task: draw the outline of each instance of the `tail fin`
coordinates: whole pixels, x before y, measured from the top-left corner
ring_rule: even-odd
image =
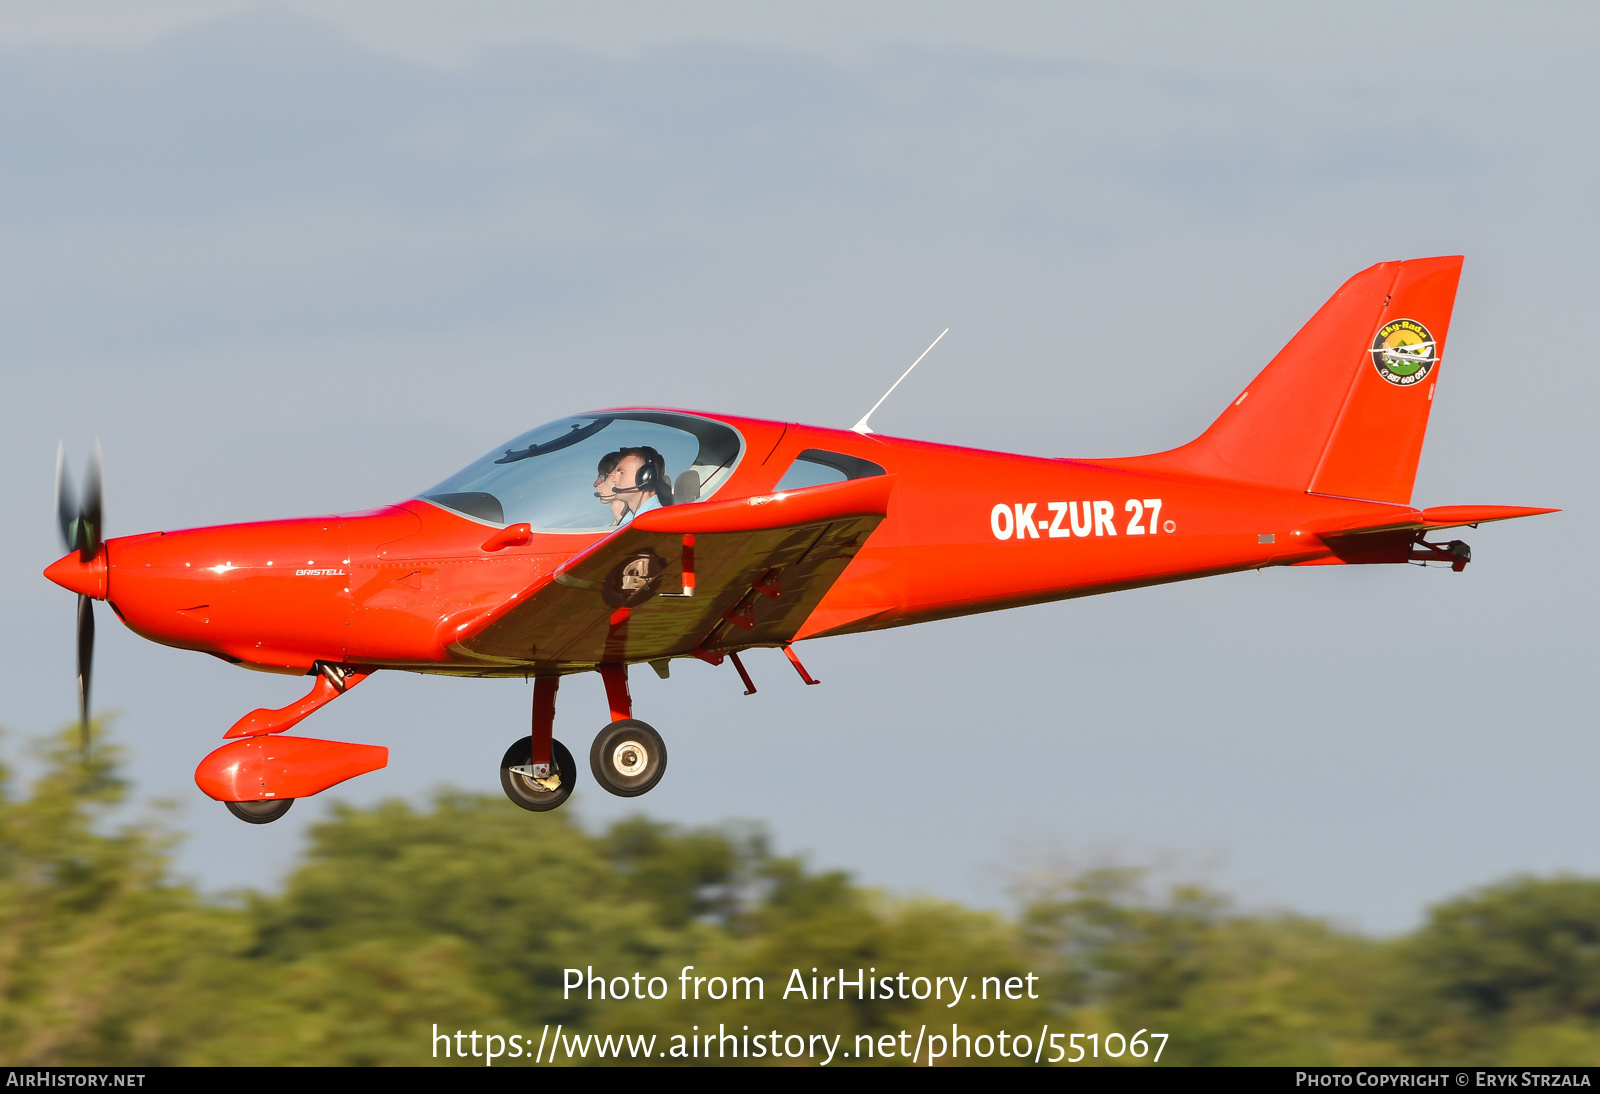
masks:
[[[1459,256],[1380,263],[1350,278],[1206,431],[1187,446],[1130,463],[1299,491],[1384,502],[1409,503],[1462,264]]]

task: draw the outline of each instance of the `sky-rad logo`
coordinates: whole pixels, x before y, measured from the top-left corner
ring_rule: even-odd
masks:
[[[1371,350],[1374,365],[1379,375],[1388,383],[1398,386],[1411,386],[1419,383],[1429,375],[1437,360],[1436,344],[1429,330],[1423,324],[1411,319],[1399,319],[1384,324],[1375,335]]]

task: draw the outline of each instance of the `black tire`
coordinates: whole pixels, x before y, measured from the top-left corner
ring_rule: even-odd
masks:
[[[653,728],[642,721],[626,719],[610,723],[597,735],[591,749],[591,770],[599,784],[611,794],[624,797],[635,797],[648,792],[659,782],[666,769],[667,753],[663,740]]]
[[[512,767],[527,765],[531,760],[531,735],[518,741],[509,748],[502,759],[500,774],[502,787],[506,795],[513,803],[526,810],[537,812],[549,811],[559,807],[570,797],[576,782],[576,764],[568,749],[559,741],[551,740],[551,758],[562,783],[555,791],[545,791],[527,777],[511,771]]]
[[[230,801],[223,803],[234,816],[248,823],[255,824],[266,824],[277,820],[286,814],[295,798],[262,800],[238,802]]]

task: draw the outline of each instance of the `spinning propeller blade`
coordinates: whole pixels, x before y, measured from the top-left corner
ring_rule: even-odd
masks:
[[[58,453],[55,483],[57,517],[64,548],[70,550],[75,548],[75,523],[77,515],[76,497],[66,468],[63,442],[58,445]]]
[[[103,462],[98,441],[93,448],[81,498],[75,497],[71,479],[65,464],[64,444],[58,447],[56,478],[56,506],[58,523],[64,547],[78,552],[80,562],[87,564],[99,554],[103,543],[102,502]],[[90,701],[95,628],[91,596],[79,595],[77,614],[77,674],[80,715],[80,740],[85,761],[87,761],[90,739]]]
[[[86,474],[79,514],[79,543],[80,561],[87,563],[98,554],[102,543],[102,490],[103,462],[100,447],[97,441],[92,450],[90,464]]]
[[[83,755],[87,759],[90,740],[90,692],[95,628],[91,597],[80,595],[78,599],[78,623],[77,644],[78,684],[80,715],[80,742]]]

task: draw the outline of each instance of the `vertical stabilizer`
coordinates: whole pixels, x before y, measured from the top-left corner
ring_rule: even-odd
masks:
[[[1463,259],[1458,256],[1380,263],[1354,276],[1323,306],[1203,435],[1182,448],[1130,462],[1278,488],[1401,504],[1409,503]]]

